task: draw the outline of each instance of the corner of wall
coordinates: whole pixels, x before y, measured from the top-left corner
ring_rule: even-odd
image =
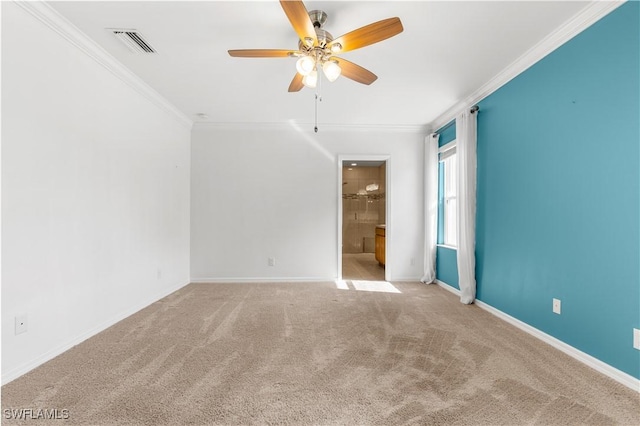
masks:
[[[428,125],[428,129],[438,129],[452,120],[465,109],[472,106],[491,94],[575,36],[623,4],[627,0],[614,0],[610,1],[592,1],[588,5],[558,28],[532,47],[481,87],[461,101],[454,104]]]
[[[15,3],[46,25],[70,43],[90,57],[132,88],[183,126],[190,130],[194,122],[175,106],[121,63],[78,28],[44,1],[16,1]]]

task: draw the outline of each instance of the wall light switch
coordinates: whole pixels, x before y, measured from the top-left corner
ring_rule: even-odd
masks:
[[[554,297],[553,302],[553,312],[556,314],[560,315],[561,313],[561,300],[559,299],[555,299]]]
[[[634,327],[633,332],[633,347],[638,350],[640,350],[640,329],[635,329]]]

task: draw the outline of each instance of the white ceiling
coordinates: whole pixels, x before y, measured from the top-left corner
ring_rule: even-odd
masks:
[[[197,113],[207,113],[209,123],[278,123],[293,120],[302,123],[312,123],[314,112],[314,92],[306,88],[297,93],[288,93],[287,89],[295,71],[295,58],[254,59],[229,57],[227,49],[265,48],[297,49],[297,37],[278,1],[207,1],[185,2],[114,1],[110,2],[75,1],[50,3],[52,7],[74,24],[188,116],[198,122]],[[330,16],[324,28],[336,37],[367,24],[389,17],[399,16],[405,31],[392,38],[341,56],[378,74],[378,80],[368,87],[342,77],[333,83],[323,82],[319,122],[341,125],[425,125],[488,82],[546,36],[586,7],[589,2],[545,1],[464,2],[460,1],[374,1],[309,1],[305,2],[307,10],[322,9]],[[153,55],[137,55],[126,49],[106,28],[136,28],[159,53]]]

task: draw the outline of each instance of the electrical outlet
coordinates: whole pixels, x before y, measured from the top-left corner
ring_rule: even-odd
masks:
[[[559,299],[554,298],[553,301],[553,313],[560,315],[561,313],[561,300]]]
[[[413,266],[415,265],[415,258],[412,257],[410,260],[410,265]]]
[[[640,329],[633,328],[633,347],[638,350],[640,350]]]
[[[275,266],[276,261],[274,257],[269,257],[268,260],[268,265],[272,267]]]
[[[161,280],[162,276],[162,272],[161,268],[157,268],[157,280]]]
[[[27,314],[20,314],[22,315],[17,315],[15,318],[15,335],[18,335],[27,332],[27,327],[28,323],[27,319]]]

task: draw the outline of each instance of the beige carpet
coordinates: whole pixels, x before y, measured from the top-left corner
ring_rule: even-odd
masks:
[[[2,388],[3,424],[162,425],[199,424],[290,424],[391,425],[410,424],[495,425],[546,424],[571,425],[640,424],[639,395],[477,308],[460,304],[456,296],[438,287],[414,283],[393,283],[401,293],[357,291],[352,284],[342,291],[329,283],[217,284],[192,284],[148,307]],[[20,422],[6,419],[6,409],[67,410],[68,420],[32,420]]]

